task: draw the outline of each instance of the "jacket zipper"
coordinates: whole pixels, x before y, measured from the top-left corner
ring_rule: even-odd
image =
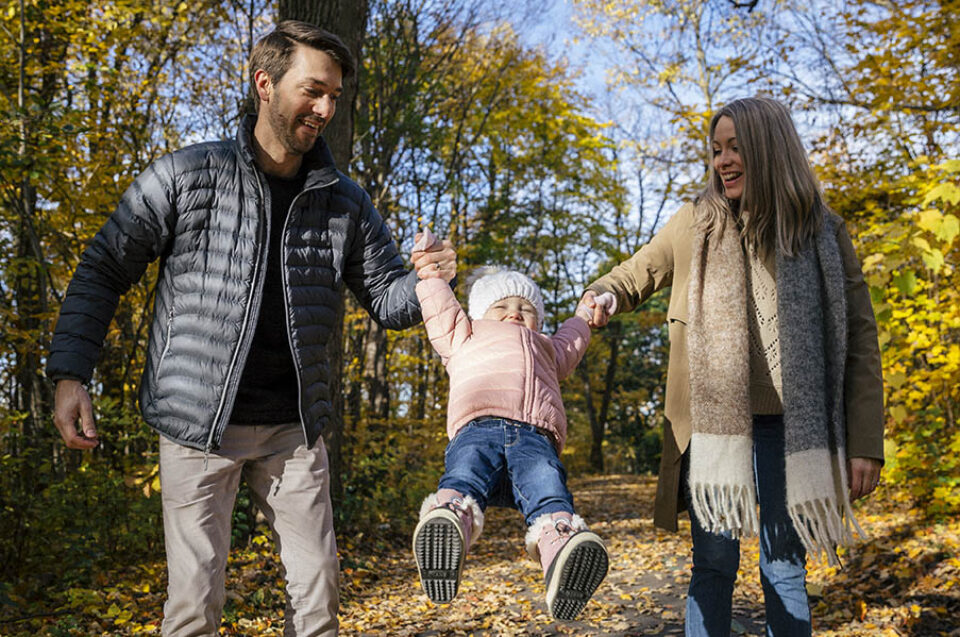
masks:
[[[270,227],[270,215],[266,214],[266,201],[259,173],[254,168],[254,175],[260,197],[258,209],[258,213],[261,217],[261,231],[258,237],[258,257],[255,263],[254,280],[255,289],[253,296],[248,303],[244,314],[242,327],[238,345],[232,357],[227,373],[227,379],[225,385],[204,450],[204,470],[206,470],[208,455],[212,449],[215,436],[219,442],[219,434],[225,426],[223,417],[227,396],[234,394],[239,383],[239,375],[235,374],[237,361],[241,352],[249,348],[248,338],[250,317],[253,312],[252,308],[259,308],[264,282],[263,270],[261,266],[265,263],[269,247],[268,242]]]
[[[529,414],[532,413],[534,385],[533,373],[534,365],[531,360],[533,348],[532,343],[532,332],[529,330],[521,330],[521,338],[523,361],[523,368],[525,371],[525,389],[521,407],[523,413]],[[526,370],[531,370],[527,374]]]
[[[283,286],[284,314],[288,344],[294,363],[298,392],[297,409],[305,444],[309,446],[309,441],[306,428],[305,419],[302,409],[302,385],[300,367],[300,361],[293,345],[291,328],[288,296],[289,288],[288,270],[283,259],[283,241],[286,236],[291,212],[300,197],[310,191],[324,189],[337,183],[340,179],[335,177],[332,181],[321,185],[311,187],[303,190],[295,196],[285,216],[280,243],[281,255],[281,271],[283,279]]]

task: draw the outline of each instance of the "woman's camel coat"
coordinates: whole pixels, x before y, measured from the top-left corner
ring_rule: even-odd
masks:
[[[667,313],[670,345],[665,402],[665,429],[654,516],[656,526],[676,532],[678,512],[685,508],[681,486],[681,462],[691,437],[689,373],[686,337],[688,290],[695,216],[694,204],[685,204],[646,246],[587,287],[597,293],[611,292],[617,296],[619,312],[632,311],[656,291],[671,285],[670,301]],[[842,221],[838,225],[837,240],[844,266],[848,319],[848,347],[844,393],[847,431],[846,450],[848,457],[865,457],[883,460],[883,403],[881,369],[876,325],[868,289],[849,235]]]

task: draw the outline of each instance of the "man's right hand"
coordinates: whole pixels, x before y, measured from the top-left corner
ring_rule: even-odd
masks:
[[[67,446],[74,449],[91,449],[97,446],[99,442],[94,421],[92,403],[88,393],[79,380],[63,379],[56,382],[54,422]],[[78,420],[82,428],[77,429]]]

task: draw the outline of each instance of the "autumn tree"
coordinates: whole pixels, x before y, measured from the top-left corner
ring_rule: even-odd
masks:
[[[109,214],[132,177],[158,155],[178,145],[191,131],[177,118],[186,95],[200,87],[184,81],[194,68],[185,53],[220,16],[218,4],[204,3],[195,7],[199,15],[190,15],[186,3],[159,6],[137,2],[99,7],[78,2],[23,2],[12,3],[0,18],[5,37],[0,40],[5,59],[17,61],[0,69],[0,148],[0,235],[5,244],[0,260],[0,301],[7,331],[2,343],[4,397],[0,405],[3,452],[0,477],[3,507],[0,570],[6,574],[28,568],[42,555],[59,554],[62,560],[84,549],[74,535],[83,522],[56,498],[70,499],[77,508],[100,496],[99,489],[75,489],[85,478],[77,470],[81,454],[64,454],[50,422],[50,385],[41,372],[53,321],[68,278],[87,242]],[[108,335],[92,392],[100,407],[104,444],[88,461],[100,471],[100,486],[116,485],[117,471],[142,462],[139,456],[155,443],[145,437],[146,427],[131,418],[135,382],[141,362],[144,335],[151,304],[149,279],[126,295]],[[127,524],[118,521],[121,509],[113,507],[95,520],[105,534],[102,550],[121,552],[132,545],[121,537]],[[52,540],[24,529],[40,526],[42,520],[57,529]],[[136,545],[145,537],[130,537]],[[121,489],[113,497],[127,497]]]
[[[960,26],[952,3],[912,0],[896,3],[856,2],[842,11],[825,2],[781,15],[780,28],[796,54],[776,66],[785,98],[818,115],[820,131],[814,154],[831,206],[846,218],[858,243],[879,324],[888,414],[888,438],[893,444],[886,471],[894,480],[907,482],[916,501],[934,515],[960,510],[960,465],[956,460],[960,442],[957,413],[960,396],[960,323],[958,319],[958,204],[960,200],[960,173],[956,160],[960,147]]]
[[[280,0],[277,13],[278,20],[293,19],[315,24],[339,36],[350,50],[356,60],[361,60],[368,13],[368,0]],[[330,394],[333,405],[330,422],[323,433],[330,459],[331,496],[336,503],[342,499],[343,408],[341,371],[343,354],[343,314],[342,309],[338,314],[334,328],[331,332],[328,346],[329,368],[332,372],[330,380]],[[343,91],[338,101],[337,113],[324,130],[324,139],[330,148],[337,167],[347,173],[353,155],[354,107],[357,95],[358,73],[343,80]]]

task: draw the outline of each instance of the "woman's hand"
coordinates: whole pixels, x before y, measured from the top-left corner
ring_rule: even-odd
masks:
[[[867,495],[874,491],[879,483],[882,464],[879,460],[873,458],[853,457],[847,461],[849,496],[851,502]]]
[[[616,312],[617,306],[617,301],[615,296],[611,292],[607,292],[597,295],[593,290],[587,290],[583,295],[577,309],[576,314],[586,320],[591,327],[596,328],[605,326]]]

